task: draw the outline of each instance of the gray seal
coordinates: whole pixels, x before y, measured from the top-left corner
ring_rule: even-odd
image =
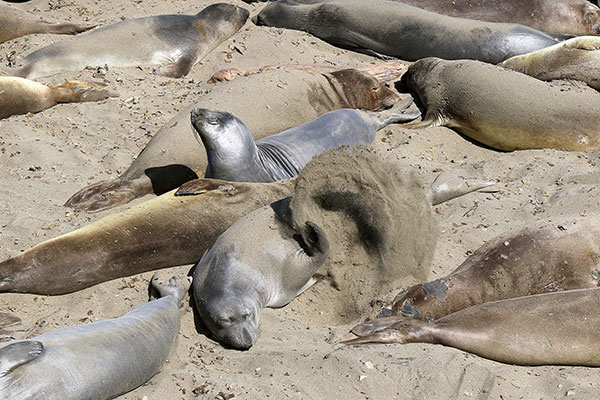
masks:
[[[195,267],[193,283],[194,302],[203,321],[217,339],[237,349],[249,349],[259,337],[259,311],[265,307],[283,307],[314,283],[312,276],[325,261],[329,251],[329,244],[323,231],[315,224],[307,221],[304,227],[296,229],[291,222],[290,197],[254,211],[240,219],[219,237]]]
[[[31,79],[65,72],[82,70],[89,65],[108,65],[112,67],[134,67],[142,65],[160,65],[155,71],[161,75],[172,77],[180,77],[188,74],[196,63],[221,43],[235,33],[243,26],[249,15],[248,11],[239,7],[223,3],[216,3],[205,8],[195,15],[162,15],[128,20],[100,27],[73,38],[54,43],[35,51],[24,58],[20,68],[9,70],[9,74]]]
[[[137,307],[122,317],[52,331],[28,340],[18,340],[5,343],[0,348],[0,397],[4,399],[42,399],[49,400],[110,399],[127,392],[143,384],[159,371],[169,355],[180,329],[180,316],[179,309],[188,287],[187,280],[179,281],[173,277],[168,283],[162,283],[155,277],[151,283],[163,297]]]
[[[412,103],[412,99],[407,99],[388,110],[377,113],[363,110],[343,109],[329,112],[310,122],[254,142],[252,135],[244,123],[230,113],[200,109],[194,110],[191,115],[191,121],[206,150],[208,162],[206,177],[234,181],[261,182],[271,182],[296,176],[303,167],[315,156],[328,149],[343,145],[355,145],[361,143],[371,143],[374,139],[377,131],[391,123],[412,120],[421,115],[418,109],[406,109]]]
[[[256,24],[305,31],[333,45],[377,56],[392,56],[408,61],[414,61],[427,57],[439,57],[445,59],[473,59],[496,64],[512,56],[526,53],[556,44],[557,39],[538,30],[517,24],[494,23],[468,19],[445,16],[404,4],[383,0],[362,1],[358,0],[348,0],[309,5],[299,4],[289,1],[273,3],[266,6],[253,20]]]

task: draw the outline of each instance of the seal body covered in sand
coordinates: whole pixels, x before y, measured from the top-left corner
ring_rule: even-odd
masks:
[[[255,24],[306,31],[319,38],[337,46],[378,56],[391,56],[410,61],[432,56],[447,59],[473,59],[496,64],[512,56],[537,50],[556,44],[557,40],[542,32],[522,25],[495,23],[445,16],[408,5],[384,0],[362,1],[348,0],[309,5],[302,5],[289,1],[268,4],[254,19]]]
[[[82,24],[50,22],[42,20],[32,14],[11,6],[0,3],[0,43],[19,37],[31,34],[40,33],[74,34],[86,31],[99,25],[97,24]]]
[[[427,58],[414,63],[403,77],[408,88],[416,93],[426,112],[423,121],[404,125],[413,128],[442,125],[451,127],[473,139],[495,149],[508,150],[550,148],[581,151],[600,147],[600,121],[597,117],[600,113],[600,97],[596,91],[568,86],[553,85],[504,68],[472,60],[447,61],[436,58]]]
[[[69,71],[78,71],[89,65],[108,65],[112,67],[133,67],[141,65],[161,65],[157,69],[158,74],[173,77],[180,77],[188,74],[194,65],[222,42],[234,34],[243,26],[249,15],[248,10],[222,2],[207,7],[195,15],[164,15],[128,20],[100,27],[77,37],[55,43],[40,49],[26,56],[21,62],[22,66],[9,72],[13,75],[33,79]]]
[[[570,79],[584,82],[589,86],[600,91],[600,37],[585,36],[573,38],[541,50],[526,54],[512,57],[499,65],[525,74],[541,80],[547,81],[561,79]]]
[[[111,97],[116,97],[118,94],[107,89],[105,84],[85,81],[67,81],[61,84],[53,86],[47,86],[27,79],[15,77],[0,77],[0,118],[6,118],[12,115],[21,114],[33,113],[41,111],[58,103],[98,101]]]
[[[201,142],[196,139],[190,120],[190,112],[197,107],[216,109],[232,113],[244,122],[256,140],[308,122],[329,111],[341,108],[355,108],[371,110],[385,109],[393,105],[399,96],[368,74],[349,69],[325,74],[313,74],[301,71],[273,71],[214,86],[211,91],[193,104],[185,108],[159,130],[125,172],[117,180],[97,182],[79,191],[67,201],[66,206],[93,211],[98,211],[125,203],[149,193],[163,193],[176,188],[188,180],[204,176],[207,165],[206,152]],[[262,95],[256,96],[258,90]]]
[[[151,283],[162,297],[137,307],[122,317],[52,331],[27,340],[13,341],[0,345],[0,396],[5,399],[19,399],[23,400],[44,399],[53,400],[110,399],[134,389],[147,381],[158,372],[166,360],[180,330],[180,308],[188,286],[175,278],[166,283],[161,283],[155,277]]]

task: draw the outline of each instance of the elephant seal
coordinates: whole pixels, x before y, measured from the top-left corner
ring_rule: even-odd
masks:
[[[426,112],[422,122],[404,124],[410,128],[417,128],[442,125],[454,128],[461,133],[479,142],[496,149],[507,150],[550,148],[579,151],[600,147],[600,106],[598,93],[592,90],[550,84],[504,68],[472,60],[448,61],[436,58],[427,58],[414,63],[403,77],[404,82],[408,89],[416,93]]]
[[[73,292],[105,281],[165,267],[195,263],[220,234],[242,216],[262,206],[289,196],[292,189],[292,182],[286,181],[267,184],[234,183],[212,180],[196,180],[188,183],[179,190],[179,194],[172,192],[139,204],[125,211],[108,216],[86,226],[43,243],[0,263],[0,292],[20,292],[52,295]]]
[[[176,188],[185,182],[204,175],[207,166],[206,153],[202,145],[196,138],[190,122],[190,112],[196,108],[214,108],[229,112],[242,119],[257,140],[261,138],[310,121],[329,111],[342,108],[356,108],[374,110],[389,108],[398,100],[398,95],[368,74],[349,69],[323,74],[313,74],[302,71],[287,71],[279,70],[252,76],[225,84],[214,85],[209,93],[181,111],[158,131],[127,170],[117,180],[97,182],[77,192],[66,202],[65,206],[92,211],[99,211],[125,203],[149,193],[163,193]],[[262,95],[256,97],[257,89]]]
[[[110,399],[130,391],[143,384],[158,372],[167,359],[179,333],[180,325],[180,315],[179,310],[189,286],[187,279],[172,278],[167,284],[154,277],[151,285],[161,294],[160,298],[137,307],[122,317],[55,330],[27,340],[17,340],[0,344],[0,398],[29,400],[38,399],[76,400],[81,399]]]
[[[0,43],[19,37],[31,34],[40,33],[73,34],[83,32],[98,26],[98,24],[55,23],[41,20],[34,15],[30,13],[8,5],[0,4]]]
[[[54,43],[35,51],[24,58],[21,67],[11,70],[9,74],[31,79],[71,71],[78,71],[89,65],[108,65],[112,67],[133,67],[141,65],[161,65],[155,70],[158,74],[171,77],[181,77],[187,75],[196,63],[221,43],[239,30],[245,23],[249,15],[249,11],[236,6],[224,3],[211,4],[195,15],[164,15],[128,20],[100,27],[73,38]]]
[[[596,244],[600,238],[599,217],[595,216],[564,223],[555,223],[536,228],[526,228],[514,233],[505,234],[489,242],[477,250],[453,272],[447,276],[433,281],[413,286],[400,293],[392,302],[391,315],[421,319],[425,321],[432,321],[462,309],[483,303],[511,298],[551,292],[558,292],[576,289],[599,287],[600,283],[600,252]],[[371,320],[352,330],[363,335],[371,331]],[[390,311],[385,309],[379,315],[384,316],[390,315]]]
[[[550,47],[526,54],[512,57],[499,65],[545,81],[560,79],[571,79],[584,82],[589,86],[600,91],[600,37],[584,36],[567,40]]]
[[[12,115],[19,114],[35,113],[50,107],[58,103],[81,102],[98,101],[111,97],[116,97],[120,95],[105,88],[106,84],[86,81],[67,81],[61,84],[53,86],[47,86],[27,79],[16,77],[0,77],[0,118],[6,118]]]
[[[516,24],[495,23],[445,16],[408,5],[385,0],[373,0],[368,2],[357,0],[348,0],[309,5],[302,5],[289,1],[272,3],[263,8],[253,20],[256,24],[305,31],[333,45],[377,56],[394,56],[406,61],[415,61],[422,58],[434,56],[446,59],[473,59],[496,64],[512,56],[526,53],[556,44],[556,39],[535,29]]]
[[[318,226],[308,220],[302,230],[291,226],[289,203],[292,199],[288,198],[254,211],[239,220],[220,236],[195,267],[193,292],[196,307],[204,323],[218,339],[237,349],[248,349],[257,341],[259,334],[258,322],[260,310],[265,307],[283,307],[314,283],[312,276],[328,257],[329,245],[326,236]]]
[[[390,317],[380,320],[387,327],[370,335],[345,341],[346,344],[383,343],[434,343],[458,348],[491,359],[511,364],[530,365],[555,365],[600,366],[600,344],[597,339],[597,333],[600,328],[600,317],[598,309],[600,302],[600,288],[592,288],[542,294],[515,298],[480,304],[461,310],[430,323],[418,320],[399,317]]]
[[[406,110],[412,103],[412,99],[407,99],[390,109],[379,113],[352,109],[344,109],[331,111],[310,122],[254,142],[252,135],[242,121],[229,113],[204,109],[195,109],[191,115],[191,121],[206,150],[208,162],[206,177],[231,181],[268,182],[294,177],[315,156],[325,150],[343,145],[355,145],[359,143],[370,143],[375,139],[376,131],[394,122],[409,121],[421,115],[419,109]]]

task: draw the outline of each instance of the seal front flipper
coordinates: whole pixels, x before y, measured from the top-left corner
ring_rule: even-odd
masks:
[[[237,190],[231,183],[219,180],[207,179],[197,179],[185,183],[175,192],[175,196],[180,196],[197,195],[216,190],[233,191]]]
[[[195,58],[190,55],[185,55],[187,56],[183,56],[176,61],[157,67],[153,69],[153,73],[158,75],[175,78],[179,78],[184,76],[188,74],[191,70],[195,62]]]
[[[29,340],[9,344],[7,346],[0,348],[0,377],[4,376],[16,368],[36,358],[42,354],[44,348],[42,342],[38,341],[30,341]]]
[[[443,116],[442,113],[437,110],[430,109],[428,108],[426,112],[425,117],[420,121],[412,121],[402,125],[402,127],[410,129],[418,129],[430,127],[444,126],[449,120]]]

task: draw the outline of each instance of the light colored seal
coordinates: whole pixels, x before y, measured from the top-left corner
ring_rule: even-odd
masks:
[[[191,194],[183,197],[172,192],[142,203],[122,212],[107,216],[91,224],[43,243],[0,263],[0,291],[46,294],[61,294],[76,291],[105,281],[165,267],[196,263],[218,236],[239,218],[260,207],[291,195],[292,182],[286,181],[266,184],[233,183],[210,180],[197,180],[187,184],[179,190],[180,194]]]
[[[81,70],[89,65],[108,65],[112,67],[134,67],[142,65],[161,65],[155,70],[159,74],[172,77],[180,77],[188,74],[194,65],[217,46],[235,33],[243,26],[249,15],[248,10],[225,3],[217,3],[207,7],[195,15],[164,15],[134,19],[100,27],[71,39],[56,42],[31,53],[22,60],[22,67],[9,71],[13,75],[32,79],[64,72]]]
[[[12,115],[32,113],[38,112],[59,103],[99,101],[111,97],[117,97],[118,93],[106,89],[106,84],[86,81],[67,81],[61,84],[53,86],[47,86],[27,79],[15,77],[0,77],[0,118],[6,118]]]
[[[526,54],[512,57],[499,65],[528,75],[541,80],[547,81],[559,79],[570,79],[584,82],[591,87],[600,91],[600,37],[584,36],[570,39],[550,47]]]
[[[173,278],[167,283],[162,283],[154,277],[151,284],[160,294],[161,298],[137,307],[122,317],[52,331],[27,340],[17,340],[0,345],[0,397],[7,399],[33,400],[38,399],[56,400],[111,399],[143,384],[158,372],[166,361],[180,330],[180,314],[179,310],[189,286],[187,279],[180,280]]]
[[[559,365],[600,366],[600,343],[597,339],[597,333],[600,328],[600,317],[598,309],[600,302],[600,288],[594,288],[542,294],[480,304],[461,310],[430,323],[418,320],[389,317],[381,320],[388,325],[384,330],[365,337],[361,337],[344,342],[348,344],[379,343],[435,343],[458,348],[491,359],[511,364],[530,365],[543,365],[554,364]]]
[[[313,74],[302,71],[286,71],[278,70],[212,86],[211,91],[193,104],[185,108],[159,130],[125,172],[117,180],[97,182],[77,192],[66,202],[66,206],[92,211],[99,211],[125,203],[149,193],[163,193],[176,188],[187,181],[204,175],[207,166],[206,153],[202,145],[196,138],[190,122],[190,112],[196,108],[214,108],[229,112],[242,119],[256,140],[310,121],[329,111],[342,108],[357,108],[371,110],[390,108],[398,99],[398,95],[370,75],[353,70],[345,70],[324,74]],[[262,96],[255,96],[258,89]]]
[[[220,236],[195,267],[193,292],[196,307],[204,323],[218,339],[237,349],[249,349],[259,337],[259,311],[265,307],[283,307],[314,283],[312,276],[328,257],[329,245],[324,233],[317,225],[307,221],[304,227],[297,228],[292,225],[288,198],[257,210],[240,219]]]
[[[444,125],[452,128],[479,142],[496,149],[507,150],[549,148],[580,151],[600,147],[600,105],[597,91],[549,84],[519,73],[500,67],[471,60],[447,61],[436,58],[427,58],[414,63],[403,77],[408,88],[416,94],[426,112],[423,121],[404,125],[413,128]]]
[[[253,20],[256,24],[305,31],[333,45],[377,56],[391,56],[410,61],[432,56],[448,59],[474,59],[496,64],[512,56],[537,50],[557,43],[556,39],[540,31],[517,24],[495,23],[445,16],[400,3],[384,0],[363,1],[359,0],[347,0],[308,5],[302,5],[289,1],[273,3],[266,6]]]
[[[326,150],[343,145],[353,146],[362,143],[370,143],[374,140],[377,131],[392,123],[410,121],[421,115],[418,109],[406,109],[413,103],[410,98],[387,110],[378,112],[350,109],[344,109],[331,111],[310,122],[254,142],[252,135],[244,123],[230,113],[200,109],[194,110],[191,115],[191,121],[206,150],[208,161],[206,177],[234,181],[259,182],[271,182],[297,176],[300,171],[313,157]]]
[[[0,43],[19,37],[31,34],[40,33],[73,34],[83,32],[98,26],[97,24],[54,23],[42,20],[30,13],[14,7],[0,3]]]

